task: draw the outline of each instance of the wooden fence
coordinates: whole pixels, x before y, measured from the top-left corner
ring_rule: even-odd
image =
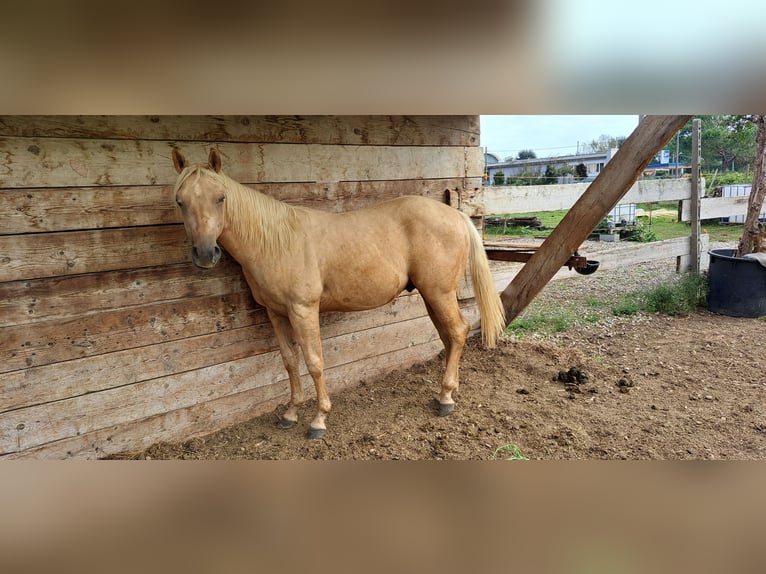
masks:
[[[472,215],[511,214],[542,212],[570,209],[587,188],[589,183],[530,186],[489,186],[480,188],[464,194],[461,199],[461,209]],[[692,227],[696,221],[734,215],[744,214],[747,207],[747,197],[701,198],[699,216],[695,217],[691,208],[692,200],[692,180],[688,178],[658,180],[638,180],[621,200],[619,204],[677,201],[680,205],[681,221],[690,222]],[[694,268],[692,258],[692,234],[688,236],[651,243],[639,243],[599,252],[598,257],[603,269],[674,257],[680,258],[679,271]],[[707,269],[709,262],[707,251],[709,236],[704,234],[700,236],[699,269]],[[508,275],[504,274],[501,281],[507,281]],[[567,276],[564,271],[556,276]],[[704,190],[704,181],[700,188]]]
[[[212,271],[197,270],[190,262],[189,245],[171,194],[176,175],[169,155],[177,145],[191,161],[205,161],[211,145],[220,149],[229,176],[290,203],[330,210],[345,210],[408,193],[446,200],[452,193],[480,186],[483,165],[478,116],[386,117],[382,116],[262,117],[50,117],[0,117],[0,458],[95,458],[120,451],[140,449],[160,440],[177,440],[215,430],[273,409],[289,397],[286,377],[265,311],[253,301],[237,265],[227,258]],[[382,309],[361,313],[324,315],[321,322],[329,387],[333,390],[390,369],[422,361],[438,353],[442,345],[416,292]],[[461,305],[474,317],[471,293],[463,289]]]

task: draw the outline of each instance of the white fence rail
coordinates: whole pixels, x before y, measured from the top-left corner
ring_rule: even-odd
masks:
[[[473,216],[531,213],[570,209],[588,188],[589,183],[528,186],[491,186],[479,188],[462,194],[460,209]],[[679,270],[691,269],[690,255],[692,251],[690,236],[675,239],[641,244],[600,253],[602,269],[671,257],[679,257]],[[619,204],[676,201],[681,203],[681,221],[694,223],[691,210],[692,182],[690,178],[659,180],[638,180],[621,199]],[[699,220],[744,215],[747,209],[747,196],[704,198],[700,200]],[[703,234],[700,239],[700,269],[707,269],[709,263],[708,250],[708,236]],[[699,189],[704,189],[704,181]]]

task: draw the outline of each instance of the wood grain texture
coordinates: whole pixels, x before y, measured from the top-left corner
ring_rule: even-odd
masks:
[[[579,183],[541,186],[501,186],[481,187],[476,189],[466,188],[461,209],[467,213],[491,215],[528,213],[570,209],[587,191],[591,183]],[[691,180],[686,179],[678,180],[644,180],[633,183],[626,194],[619,201],[623,203],[642,203],[688,199],[691,194]]]
[[[277,350],[200,369],[114,388],[98,393],[91,393],[60,401],[13,410],[0,414],[0,454],[25,450],[49,442],[88,433],[115,425],[126,424],[145,418],[279,382],[285,377],[282,361]],[[428,316],[365,330],[363,338],[356,332],[324,339],[325,361],[328,369],[380,355],[380,349],[399,349],[431,342],[438,338]],[[303,366],[302,374],[307,374]]]
[[[192,141],[222,142],[283,143],[353,145],[402,145],[479,146],[479,116],[350,116],[0,116],[0,136],[36,138],[49,137],[62,138]]]
[[[183,222],[176,208],[171,185],[163,186],[138,186],[8,189],[0,191],[0,235],[161,225]],[[252,188],[293,205],[337,212],[356,209],[403,195],[421,195],[443,202],[448,190],[459,190],[479,182],[477,178],[446,178],[387,181],[366,181],[319,183],[248,183]]]
[[[0,327],[3,327],[85,316],[94,313],[109,311],[171,300],[249,292],[238,263],[225,254],[214,269],[207,270],[199,269],[190,262],[160,267],[125,270],[0,283]]]
[[[0,342],[0,373],[55,363],[127,349],[156,344],[187,337],[233,329],[266,322],[266,312],[254,303],[249,293],[237,293],[228,295],[179,300],[150,305],[132,307],[63,320],[27,325],[3,327]]]
[[[721,197],[701,198],[700,203],[700,219],[709,219],[745,215],[748,207],[748,196],[733,196],[731,197]],[[690,221],[692,212],[691,205],[691,200],[686,200],[682,202],[682,208],[681,221]]]
[[[229,425],[240,423],[262,414],[270,412],[289,400],[289,385],[284,378],[272,384],[263,386],[140,419],[129,424],[113,425],[88,433],[55,440],[21,451],[0,455],[0,459],[34,458],[39,459],[94,459],[125,451],[139,451],[158,441],[178,441],[206,434]],[[370,358],[328,369],[325,374],[332,391],[362,379],[370,379],[392,369],[404,369],[435,356],[442,348],[441,342],[436,340],[422,345],[414,345],[398,350],[390,350]],[[276,414],[274,433],[285,432],[276,429]]]
[[[399,146],[357,146],[310,144],[251,144],[222,142],[215,145],[222,154],[224,172],[241,183],[264,182],[327,182],[373,180],[432,179],[459,177],[480,177],[483,172],[483,155],[479,147]],[[0,188],[172,185],[177,177],[171,158],[171,152],[177,142],[146,140],[111,140],[44,138],[0,138]],[[191,163],[207,161],[210,143],[186,142],[179,147]]]
[[[263,312],[257,307],[241,309],[252,318],[251,324],[243,326],[236,324],[226,325],[207,320],[209,332],[190,336],[188,330],[180,331],[181,338],[153,343],[149,335],[140,336],[141,328],[130,315],[124,322],[131,322],[140,335],[122,338],[126,347],[101,353],[83,354],[80,350],[81,357],[42,365],[17,369],[3,374],[0,380],[0,411],[69,398],[176,373],[239,359],[247,356],[276,350],[273,331]],[[327,313],[320,317],[321,332],[324,339],[356,332],[363,341],[365,330],[426,316],[426,310],[419,295],[414,293],[401,295],[389,305],[369,311],[353,313]],[[56,346],[56,328],[66,333],[64,329],[69,323],[43,325],[39,330],[47,332]],[[108,337],[113,343],[112,330],[105,333],[92,333],[91,340],[93,344]],[[6,334],[14,339],[8,345],[19,343],[18,329],[9,329]],[[152,344],[133,347],[128,345],[137,338]],[[98,325],[101,320],[112,320],[105,315],[95,315],[92,323]],[[37,353],[36,346],[31,339],[25,353]],[[189,319],[189,315],[181,315],[180,320]],[[199,332],[203,325],[197,325],[194,330]]]
[[[164,226],[20,235],[0,236],[0,282],[72,275],[183,263],[189,260],[190,246],[182,225]]]

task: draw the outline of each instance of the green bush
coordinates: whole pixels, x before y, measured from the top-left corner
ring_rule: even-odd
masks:
[[[687,315],[698,307],[707,305],[707,277],[690,273],[683,276],[677,283],[660,285],[647,293],[646,298],[646,306],[647,310],[668,315]]]
[[[612,307],[612,313],[616,316],[632,316],[645,309],[641,301],[636,298],[626,298],[621,301]]]
[[[657,241],[658,237],[657,235],[650,225],[646,225],[639,222],[632,231],[627,234],[624,239],[629,241],[644,242],[650,242]]]

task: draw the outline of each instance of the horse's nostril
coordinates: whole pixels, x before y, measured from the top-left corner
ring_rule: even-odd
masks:
[[[214,247],[214,259],[217,261],[221,256],[221,250],[217,245],[215,246]]]

